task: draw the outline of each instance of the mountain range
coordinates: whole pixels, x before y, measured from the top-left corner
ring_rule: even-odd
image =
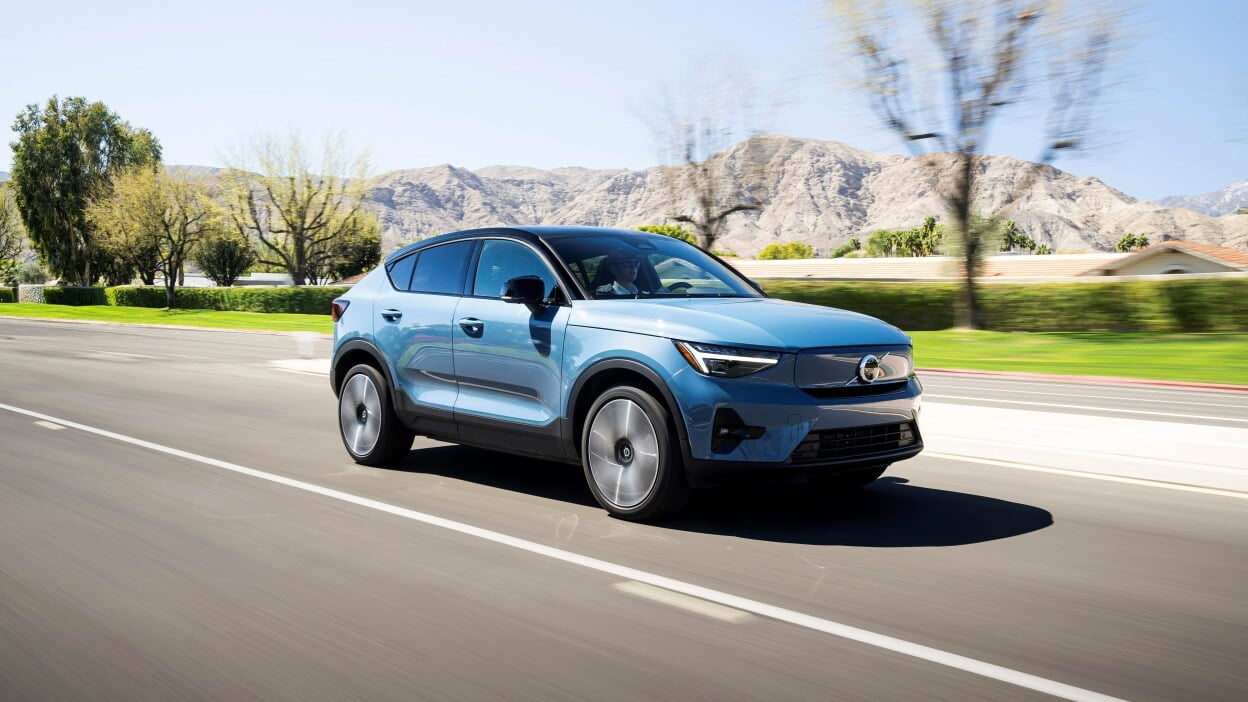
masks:
[[[951,176],[951,159],[938,157],[931,163],[900,155],[866,152],[838,142],[768,135],[734,146],[715,159],[724,173],[740,173],[747,158],[763,165],[763,182],[756,184],[768,203],[763,209],[730,215],[714,248],[752,257],[768,244],[802,240],[823,254],[855,237],[864,239],[878,229],[913,228],[929,215],[946,220],[938,193]],[[638,170],[567,167],[546,170],[522,166],[490,166],[473,170],[445,164],[383,173],[371,183],[366,205],[383,224],[383,251],[440,233],[486,226],[528,224],[570,224],[624,227],[663,223],[672,215],[664,166]],[[1229,214],[1248,204],[1248,180],[1203,196],[1163,198],[1156,203],[1137,200],[1092,177],[1084,177],[1010,157],[986,155],[978,164],[976,201],[980,209],[1015,221],[1019,231],[1058,252],[1112,251],[1123,234],[1131,231],[1155,242],[1170,238],[1248,249],[1248,215]],[[221,169],[186,166],[209,175]]]
[[[876,230],[914,227],[930,214],[943,220],[940,187],[951,176],[952,159],[937,157],[933,166],[906,156],[866,152],[841,143],[780,136],[767,136],[737,145],[717,157],[725,173],[739,172],[748,156],[765,164],[761,191],[768,194],[766,208],[731,215],[715,248],[753,257],[769,243],[802,241],[825,253],[853,237],[864,238]],[[384,173],[374,181],[367,203],[383,222],[383,249],[448,231],[495,225],[530,224],[571,224],[628,227],[665,222],[670,213],[664,166],[640,170],[568,168],[545,170],[520,166],[491,166],[474,170],[445,165]],[[1143,235],[1155,242],[1168,237],[1248,249],[1248,215],[1213,217],[1195,211],[1136,200],[1093,177],[1083,177],[1011,157],[985,156],[978,165],[976,201],[981,209],[1015,221],[1019,230],[1056,251],[1112,251],[1124,232]],[[1033,177],[1029,188],[1016,187]],[[1004,207],[1016,189],[1018,198]]]
[[[1171,196],[1157,200],[1158,204],[1168,207],[1180,207],[1190,209],[1207,215],[1216,217],[1234,213],[1237,209],[1248,207],[1248,180],[1243,180],[1232,184],[1214,192],[1193,196]]]

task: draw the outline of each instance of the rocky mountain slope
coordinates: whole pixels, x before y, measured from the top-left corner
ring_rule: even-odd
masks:
[[[1195,196],[1174,196],[1162,198],[1157,201],[1161,206],[1185,208],[1210,216],[1217,217],[1230,214],[1243,207],[1248,207],[1248,179],[1231,184],[1217,191]]]
[[[822,252],[881,228],[913,227],[928,215],[941,215],[938,185],[950,175],[948,158],[932,165],[904,156],[865,152],[841,143],[768,135],[748,145],[739,144],[721,156],[723,170],[736,173],[747,153],[766,162],[766,180],[761,185],[770,203],[763,210],[732,215],[717,246],[749,257],[771,243],[801,240]],[[389,172],[376,179],[368,205],[383,221],[386,248],[443,232],[502,224],[577,224],[627,227],[663,222],[672,212],[662,166],[639,171],[568,168],[545,170],[516,166],[491,166],[474,171],[449,165]],[[1136,200],[1094,178],[1076,176],[1051,167],[1041,167],[1031,184],[1008,206],[1003,206],[1034,166],[1020,159],[993,156],[981,160],[976,201],[981,209],[1015,220],[1023,232],[1058,251],[1110,251],[1122,234],[1130,231],[1159,241],[1166,237],[1248,248],[1248,216],[1209,217],[1187,209],[1174,209]]]

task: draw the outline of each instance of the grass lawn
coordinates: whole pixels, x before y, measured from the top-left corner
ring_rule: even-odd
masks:
[[[178,309],[172,310],[148,308],[103,306],[73,306],[42,304],[14,303],[0,305],[0,316],[33,317],[74,320],[172,325],[243,330],[284,331],[310,331],[328,334],[332,332],[332,321],[328,315],[287,314]]]
[[[1164,380],[1248,385],[1248,334],[1161,334],[1090,332],[1086,333],[1035,333],[944,330],[932,332],[913,332],[915,363],[920,367],[1029,372],[1069,375],[1109,376]]]
[[[913,332],[916,364],[920,367],[1010,371],[1070,375],[1112,376],[1147,379],[1248,385],[1248,334],[1021,333],[947,330],[932,332]],[[101,306],[80,307],[40,304],[0,304],[0,316],[32,317],[173,325],[248,330],[333,332],[329,315],[275,314]]]

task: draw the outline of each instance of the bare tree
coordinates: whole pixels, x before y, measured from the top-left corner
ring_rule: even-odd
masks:
[[[336,251],[333,243],[339,239],[378,229],[374,216],[363,209],[366,184],[367,161],[362,157],[351,160],[345,158],[342,137],[324,140],[319,166],[314,168],[300,137],[292,134],[284,140],[269,136],[252,144],[246,157],[238,158],[222,175],[229,219],[237,232],[258,242],[259,263],[281,267],[290,273],[295,285],[305,285],[328,266]]]
[[[736,72],[697,70],[695,75],[665,89],[659,118],[651,122],[666,166],[661,173],[668,194],[669,220],[691,225],[700,247],[709,251],[722,234],[725,221],[735,213],[761,209],[767,204],[766,181],[769,154],[761,125],[765,118],[757,107],[755,90],[747,74],[741,71]]]
[[[979,226],[975,204],[976,178],[990,128],[1010,107],[1032,96],[1033,88],[1043,83],[1050,88],[1039,159],[1007,196],[1006,205],[1030,187],[1041,170],[1062,152],[1083,148],[1103,85],[1121,15],[1104,2],[1064,3],[1059,0],[926,0],[901,7],[887,0],[827,0],[853,52],[861,61],[864,76],[861,85],[875,114],[912,152],[941,174],[941,196],[953,220],[952,250],[962,260],[965,282],[960,326],[981,326],[975,280],[987,249],[997,244],[995,229]]]

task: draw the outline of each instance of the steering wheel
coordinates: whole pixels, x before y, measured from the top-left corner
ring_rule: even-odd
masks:
[[[690,283],[683,281],[678,281],[666,286],[670,292],[676,292],[687,291],[693,287]]]

